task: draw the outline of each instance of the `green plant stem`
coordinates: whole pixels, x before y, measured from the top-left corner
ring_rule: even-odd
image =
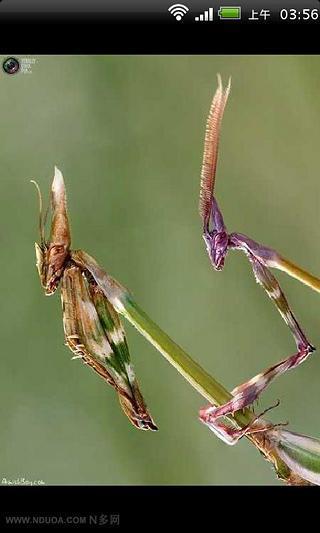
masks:
[[[156,347],[156,348],[179,372],[196,390],[212,404],[219,406],[228,402],[233,396],[222,385],[211,376],[197,363],[177,344],[154,322],[148,316],[133,300],[127,293],[122,302],[124,309],[122,313],[143,336]],[[254,418],[252,413],[248,408],[243,411],[237,413],[233,416],[228,417],[232,423],[242,427],[250,423]]]

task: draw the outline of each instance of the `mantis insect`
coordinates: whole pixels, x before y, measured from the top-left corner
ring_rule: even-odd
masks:
[[[261,285],[274,303],[291,332],[294,338],[298,351],[293,355],[272,366],[232,391],[233,398],[224,405],[217,407],[209,406],[200,411],[200,419],[229,444],[235,443],[242,435],[250,433],[250,428],[238,431],[228,427],[216,419],[231,414],[252,404],[262,392],[274,379],[287,371],[296,367],[306,360],[315,349],[308,340],[295,317],[279,284],[269,268],[275,268],[281,270],[317,291],[320,292],[320,280],[286,259],[274,250],[253,240],[247,236],[240,233],[228,233],[226,226],[214,192],[220,132],[223,115],[230,91],[231,79],[225,89],[223,88],[220,75],[218,75],[218,87],[213,98],[207,121],[201,178],[199,211],[203,225],[203,237],[211,263],[215,270],[219,271],[223,269],[226,256],[229,250],[239,250],[245,253],[249,261],[257,283]],[[255,431],[253,423],[252,431]]]
[[[80,359],[116,390],[123,410],[133,425],[140,429],[149,430],[157,429],[148,411],[138,386],[119,314],[123,315],[180,373],[203,396],[220,406],[234,404],[235,397],[229,402],[230,394],[165,333],[139,306],[128,291],[102,269],[95,260],[84,251],[72,251],[64,181],[61,172],[56,168],[51,190],[52,217],[50,238],[45,240],[45,229],[47,213],[43,216],[41,191],[37,183],[33,182],[38,189],[40,208],[39,224],[40,228],[40,244],[35,244],[38,274],[46,295],[54,295],[60,283],[65,337],[66,344],[75,355],[72,359]],[[256,417],[251,413],[237,413],[230,423],[237,425],[240,429],[218,423],[211,406],[200,412],[201,419],[221,438],[230,445],[246,434],[268,460],[274,464],[279,475],[293,484],[300,484],[305,480],[319,485],[320,442],[313,438],[283,430],[280,424],[274,425],[261,418],[270,408]],[[244,398],[243,406],[249,404],[248,398]],[[279,459],[284,462],[279,466]]]
[[[52,221],[50,238],[46,242],[45,235],[46,216],[42,215],[42,199],[40,189],[37,183],[33,181],[38,190],[40,207],[39,225],[41,242],[35,245],[38,272],[46,295],[53,295],[61,281],[61,293],[64,331],[66,344],[75,355],[72,359],[81,359],[117,391],[122,409],[134,426],[144,430],[157,430],[144,402],[132,365],[123,327],[117,312],[111,302],[117,302],[119,295],[125,294],[126,290],[102,270],[93,258],[83,251],[74,251],[70,249],[71,243],[70,230],[67,212],[65,184],[61,173],[56,167],[51,192]]]

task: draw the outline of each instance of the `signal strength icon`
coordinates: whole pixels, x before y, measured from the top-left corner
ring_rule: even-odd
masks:
[[[195,17],[195,21],[201,21],[199,22],[206,21],[213,21],[214,19],[214,10],[212,7],[202,13],[198,16]]]
[[[181,21],[183,17],[189,10],[190,9],[186,6],[182,4],[172,4],[168,9],[169,13],[174,16],[177,21]]]

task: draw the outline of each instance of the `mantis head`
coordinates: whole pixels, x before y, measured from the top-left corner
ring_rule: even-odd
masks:
[[[50,237],[48,241],[45,238],[45,228],[47,213],[43,216],[42,205],[42,199],[40,189],[37,183],[33,181],[38,190],[40,210],[39,222],[40,236],[40,244],[35,243],[36,259],[36,263],[42,287],[45,289],[45,295],[51,295],[56,291],[67,261],[69,257],[71,241],[69,225],[66,204],[66,192],[62,174],[55,166],[55,173],[51,190],[51,202],[52,216]]]
[[[213,231],[205,231],[203,237],[206,244],[207,251],[215,270],[220,270],[223,268],[225,259],[228,249],[228,235],[226,231],[219,231],[213,230]]]

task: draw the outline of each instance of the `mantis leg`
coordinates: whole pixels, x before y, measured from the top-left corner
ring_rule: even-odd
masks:
[[[234,233],[230,235],[230,248],[241,249],[246,252],[251,252],[267,267],[275,268],[282,271],[318,292],[320,292],[320,279],[282,256],[274,250],[265,246],[259,244],[245,235],[238,233]]]
[[[285,296],[279,284],[274,276],[252,251],[256,253],[256,248],[263,249],[263,254],[269,253],[267,249],[260,247],[257,243],[249,249],[248,244],[249,239],[246,239],[245,243],[242,247],[246,253],[251,264],[256,280],[266,291],[275,304],[284,320],[291,331],[297,346],[297,352],[291,356],[274,365],[243,384],[237,387],[232,392],[234,398],[224,405],[219,407],[210,406],[202,411],[201,418],[207,422],[215,424],[217,418],[231,414],[252,404],[262,392],[274,379],[287,371],[296,367],[304,361],[314,351],[314,347],[310,343],[306,337],[290,308]],[[231,243],[233,238],[231,234],[230,239]]]
[[[229,424],[217,420],[210,412],[210,408],[204,408],[200,410],[199,415],[200,420],[210,428],[222,441],[231,446],[236,444],[244,435],[265,432],[278,426],[284,426],[288,423],[272,424],[261,418],[268,412],[278,406],[279,406],[279,399],[276,404],[269,407],[257,416],[247,425],[240,429],[236,429]]]
[[[250,262],[257,283],[262,286],[276,306],[282,317],[292,333],[299,351],[309,349],[311,353],[314,349],[307,339],[289,306],[286,298],[277,280],[267,267],[266,264],[272,261],[277,256],[276,252],[253,241],[247,237],[240,234],[231,234],[229,238],[229,247],[239,249],[245,252]]]
[[[216,427],[218,418],[232,414],[239,410],[246,408],[254,402],[262,392],[275,378],[302,363],[310,354],[313,350],[313,347],[308,347],[291,356],[256,376],[247,382],[235,388],[232,392],[233,396],[232,400],[220,407],[210,406],[201,410],[201,418],[205,423],[210,424]],[[230,434],[234,433],[232,427],[229,431]],[[245,432],[250,434],[250,429]],[[242,435],[240,431],[239,436],[240,439]],[[237,430],[235,433],[237,435]]]

